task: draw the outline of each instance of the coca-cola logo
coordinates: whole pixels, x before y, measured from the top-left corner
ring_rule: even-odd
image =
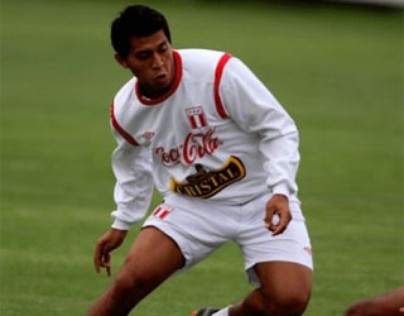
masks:
[[[171,166],[180,163],[191,164],[198,158],[202,158],[206,155],[210,155],[214,153],[219,147],[222,143],[215,134],[216,128],[209,128],[205,134],[201,133],[198,134],[188,133],[185,138],[182,144],[176,147],[166,149],[162,146],[156,148],[155,153],[160,157],[161,161],[164,166]]]

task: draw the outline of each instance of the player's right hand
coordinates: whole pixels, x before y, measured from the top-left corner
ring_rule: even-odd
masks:
[[[96,272],[99,273],[101,268],[105,268],[108,276],[112,275],[111,274],[111,257],[110,253],[121,245],[126,237],[127,231],[123,230],[119,230],[112,228],[108,231],[97,241],[96,246],[94,253],[94,264]]]
[[[292,218],[289,206],[288,198],[285,195],[276,194],[267,202],[266,209],[266,215],[264,220],[267,228],[271,231],[273,236],[279,235],[285,231],[288,225]],[[275,216],[278,216],[277,220],[275,220]]]

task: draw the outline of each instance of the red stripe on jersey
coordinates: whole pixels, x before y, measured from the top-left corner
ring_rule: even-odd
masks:
[[[203,114],[203,113],[197,117],[199,118],[201,125],[201,127],[203,127],[207,126],[207,121],[206,123],[205,116]]]
[[[133,137],[120,126],[116,119],[114,112],[114,105],[112,102],[110,112],[111,121],[112,125],[123,138],[131,144],[135,146],[138,146],[139,144]]]
[[[175,92],[179,85],[181,81],[182,77],[182,60],[180,54],[176,51],[174,49],[173,53],[174,67],[174,76],[169,91],[162,96],[154,99],[149,99],[145,98],[141,95],[138,80],[136,83],[135,87],[135,91],[139,101],[143,104],[145,105],[149,105],[149,106],[158,104],[163,102],[167,99]]]
[[[192,129],[196,129],[197,127],[196,119],[195,116],[189,116],[188,119],[189,117],[189,121]]]
[[[219,61],[215,72],[214,91],[214,96],[217,110],[219,114],[222,118],[226,118],[228,116],[225,110],[224,106],[220,97],[220,95],[219,91],[221,78],[222,77],[224,68],[227,63],[232,57],[232,55],[228,53],[226,53],[221,57]]]

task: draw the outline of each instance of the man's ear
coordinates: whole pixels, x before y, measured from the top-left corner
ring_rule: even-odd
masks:
[[[116,52],[114,56],[115,58],[115,59],[122,67],[127,68],[128,68],[128,65],[125,59],[124,59],[117,53]]]

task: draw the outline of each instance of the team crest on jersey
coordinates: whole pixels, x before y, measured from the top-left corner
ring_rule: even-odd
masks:
[[[227,162],[222,167],[217,170],[209,171],[205,169],[202,165],[198,164],[195,165],[196,173],[187,177],[185,181],[179,182],[172,178],[171,183],[171,190],[177,193],[193,197],[208,198],[213,196],[233,183],[239,181],[245,177],[246,173],[245,167],[240,159],[232,155]]]
[[[207,121],[205,115],[201,106],[197,106],[197,107],[188,108],[186,109],[186,113],[191,129],[198,129],[203,128],[207,126]]]

